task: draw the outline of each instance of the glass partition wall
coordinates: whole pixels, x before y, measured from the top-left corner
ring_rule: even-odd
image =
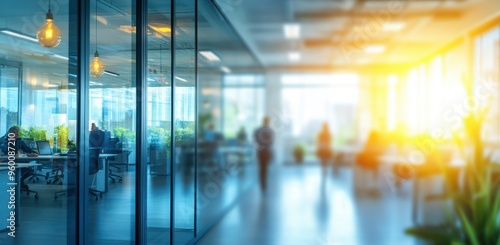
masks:
[[[147,20],[148,22],[147,51],[147,108],[146,112],[147,138],[147,156],[149,169],[147,175],[147,244],[169,244],[171,240],[171,186],[172,176],[171,172],[172,164],[171,144],[172,120],[172,81],[171,77],[172,67],[172,49],[171,40],[172,34],[171,25],[171,6],[169,1],[155,0],[149,0],[147,8],[148,14]]]
[[[117,2],[101,0],[90,1],[89,46],[90,68],[88,102],[88,119],[89,127],[86,133],[90,133],[89,144],[89,169],[93,164],[93,157],[97,158],[98,165],[100,170],[88,181],[89,189],[98,191],[97,193],[91,192],[88,199],[87,231],[89,244],[113,243],[118,244],[129,244],[135,242],[135,181],[135,158],[128,159],[136,153],[136,132],[135,127],[137,118],[136,101],[136,74],[135,70],[136,54],[135,50],[136,36],[132,30],[136,18],[135,14],[136,9],[134,0],[128,0]],[[104,68],[101,74],[94,66],[97,53]],[[98,129],[102,134],[102,139],[93,136]]]
[[[67,166],[76,159],[69,156],[67,152],[73,150],[77,139],[76,118],[77,109],[75,80],[76,74],[74,70],[78,57],[74,51],[78,36],[77,29],[77,9],[67,1],[54,1],[49,5],[47,1],[37,1],[22,0],[4,2],[0,11],[0,106],[0,136],[5,136],[10,127],[19,126],[19,137],[26,144],[22,148],[16,140],[17,149],[2,147],[2,154],[18,153],[8,160],[5,155],[0,158],[0,167],[4,169],[10,159],[19,164],[12,172],[18,179],[9,179],[8,170],[0,170],[1,180],[1,201],[0,217],[1,221],[12,220],[1,224],[0,244],[22,244],[39,243],[40,239],[50,236],[53,244],[71,243],[72,239],[70,230],[75,230],[76,219],[74,215],[77,209],[74,195],[63,198],[55,199],[58,195],[75,188],[76,171],[66,168],[62,171],[62,166]],[[49,8],[56,27],[48,25],[46,19]],[[48,157],[30,158],[31,151],[54,156]],[[18,192],[10,197],[2,195],[13,188]],[[20,167],[23,165],[32,167]]]
[[[257,174],[253,143],[253,131],[261,124],[264,106],[262,73],[255,58],[246,48],[240,36],[235,32],[222,14],[215,8],[211,0],[200,0],[198,15],[198,62],[197,131],[197,205],[196,214],[197,220],[196,227],[199,232],[207,229],[236,202],[241,195],[255,182]]]
[[[196,1],[189,1],[175,0],[173,7],[173,20],[174,32],[172,37],[173,53],[173,64],[172,68],[174,93],[173,94],[173,132],[172,136],[173,164],[172,171],[174,180],[173,183],[173,191],[174,205],[172,210],[172,214],[174,230],[174,244],[185,244],[194,238],[195,234],[195,163],[196,143],[195,145],[196,89],[196,61],[196,38]]]
[[[256,180],[251,133],[263,117],[262,78],[258,63],[215,4],[211,0],[170,1],[150,0],[146,2],[137,0],[116,1],[102,0],[81,1],[67,0],[35,1],[20,0],[7,2],[0,12],[0,135],[4,135],[11,126],[20,126],[20,137],[39,157],[19,155],[17,161],[31,170],[26,178],[15,180],[29,186],[17,195],[15,238],[10,235],[11,228],[0,230],[0,244],[191,244],[223,215]],[[7,203],[0,210],[0,219],[5,220],[11,215],[7,206],[8,196],[1,194],[0,201]],[[8,155],[1,155],[0,165],[8,165]],[[249,79],[259,83],[239,84]],[[0,170],[6,181],[8,172]]]

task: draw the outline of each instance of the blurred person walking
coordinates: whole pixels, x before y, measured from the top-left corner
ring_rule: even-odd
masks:
[[[269,126],[270,121],[269,117],[265,116],[263,120],[263,125],[255,131],[254,136],[254,140],[257,146],[257,152],[259,167],[259,171],[260,185],[262,192],[265,192],[267,187],[267,176],[268,166],[270,161],[272,157],[272,146],[274,139],[274,133]]]
[[[320,161],[320,162],[322,169],[322,174],[324,178],[326,175],[327,169],[330,162],[333,156],[333,152],[331,144],[333,136],[330,132],[328,124],[326,123],[327,122],[323,123],[322,128],[319,134],[318,133],[317,144],[317,155]]]

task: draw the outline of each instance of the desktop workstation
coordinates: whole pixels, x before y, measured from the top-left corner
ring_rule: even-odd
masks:
[[[68,170],[68,160],[74,158],[76,154],[60,153],[54,153],[49,141],[42,140],[36,142],[34,150],[38,154],[30,155],[23,154],[16,157],[17,161],[25,163],[34,163],[30,165],[21,165],[24,167],[35,167],[44,166],[50,169],[45,175],[47,184],[60,185],[67,181],[64,173]],[[100,163],[97,174],[96,183],[97,189],[103,192],[108,192],[108,179],[110,179],[109,163],[109,159],[116,157],[117,153],[99,153],[98,159]],[[0,157],[0,161],[7,161],[9,156],[5,155]],[[97,150],[101,152],[103,151],[102,147],[94,147],[89,150]],[[38,194],[35,195],[38,199]],[[31,173],[35,175],[35,172]]]

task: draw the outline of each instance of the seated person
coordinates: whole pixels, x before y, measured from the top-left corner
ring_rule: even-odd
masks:
[[[92,123],[91,125],[91,129],[89,143],[91,148],[93,149],[97,149],[102,150],[104,144],[104,140],[105,136],[104,132],[97,127],[95,123]]]
[[[19,138],[20,128],[17,126],[12,126],[8,131],[6,135],[3,136],[0,140],[1,144],[0,147],[3,154],[6,155],[8,154],[8,150],[9,146],[14,148],[15,153],[17,154],[19,150],[23,151],[25,153],[29,156],[38,156],[38,154],[31,149],[28,145]],[[33,169],[29,168],[22,168],[21,171],[21,188],[24,189],[29,189],[28,185],[25,184],[24,181],[26,178],[33,174]],[[15,145],[9,145],[8,142],[8,136],[10,133],[14,134],[15,141]]]
[[[386,148],[385,143],[383,137],[379,132],[372,130],[369,135],[364,148],[357,156],[357,164],[363,168],[370,169],[374,171],[374,175],[376,176],[378,169],[379,162],[377,158],[384,154]]]

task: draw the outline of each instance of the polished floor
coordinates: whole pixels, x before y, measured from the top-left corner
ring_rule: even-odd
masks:
[[[411,186],[405,185],[401,192],[393,192],[382,186],[378,195],[372,195],[367,192],[354,192],[353,168],[343,168],[335,175],[329,172],[323,180],[321,169],[317,166],[296,166],[274,167],[269,174],[270,186],[264,194],[256,187],[212,229],[198,241],[199,245],[229,245],[238,244],[289,245],[300,244],[337,245],[411,245],[420,243],[414,239],[404,234],[404,229],[412,226],[411,215]]]
[[[262,194],[255,182],[256,174],[255,168],[246,168],[237,175],[231,175],[221,170],[217,172],[200,171],[198,174],[201,186],[212,186],[217,183],[220,189],[216,192],[199,187],[200,195],[204,195],[206,204],[198,203],[198,229],[204,229],[223,209],[232,207],[215,226],[211,229],[199,240],[198,244],[207,245],[259,244],[280,245],[308,244],[329,245],[335,244],[348,245],[410,245],[419,244],[415,239],[404,234],[404,229],[413,226],[411,217],[412,205],[412,183],[407,181],[399,192],[393,192],[381,177],[377,183],[368,181],[369,175],[355,174],[351,167],[342,168],[335,174],[330,170],[324,177],[317,163],[303,166],[272,166],[269,175],[269,189]],[[53,195],[60,187],[40,183],[30,185],[40,191],[40,199],[36,200],[31,196],[24,195],[22,199],[22,225],[18,227],[18,237],[11,239],[4,232],[0,233],[0,244],[66,244],[68,221],[74,220],[68,217],[68,207],[72,207],[73,195],[54,200]],[[89,200],[89,224],[87,228],[91,244],[133,244],[134,221],[133,217],[134,207],[134,168],[121,173],[124,178],[122,183],[110,183],[109,190],[100,201]],[[148,176],[148,202],[149,206],[148,237],[149,244],[168,244],[169,236],[169,176]],[[177,213],[177,224],[182,224],[188,229],[176,230],[177,241],[189,241],[194,234],[193,213],[190,208],[185,214]],[[178,200],[183,200],[178,205],[183,206],[192,202],[193,191],[178,191]],[[373,193],[370,186],[378,186],[379,194]],[[245,195],[235,204],[237,193]],[[369,185],[358,185],[362,182]],[[179,177],[180,182],[186,181]]]
[[[176,227],[175,234],[176,244],[185,244],[194,238],[195,214],[194,175],[198,175],[198,196],[200,200],[197,206],[197,224],[199,229],[205,227],[237,201],[239,195],[246,192],[255,182],[255,165],[243,165],[234,171],[234,167],[229,170],[224,167],[199,168],[197,173],[180,169],[176,176],[176,190],[175,221]],[[54,193],[64,189],[65,185],[47,185],[43,179],[35,183],[29,182],[30,188],[39,192],[39,199],[35,199],[33,195],[22,194],[20,200],[20,218],[17,223],[15,238],[8,237],[6,229],[0,232],[0,245],[5,244],[21,245],[26,244],[67,244],[68,237],[68,227],[73,226],[76,221],[74,217],[69,217],[69,213],[76,208],[75,195],[64,195],[54,200]],[[128,171],[120,171],[116,173],[123,177],[123,182],[109,183],[109,190],[97,201],[93,198],[89,199],[87,216],[88,220],[87,231],[89,244],[110,244],[117,245],[134,244],[135,220],[135,167],[131,166]],[[170,191],[171,175],[157,175],[147,174],[147,181],[147,232],[148,244],[168,244],[170,239]],[[212,188],[203,188],[208,185]]]

